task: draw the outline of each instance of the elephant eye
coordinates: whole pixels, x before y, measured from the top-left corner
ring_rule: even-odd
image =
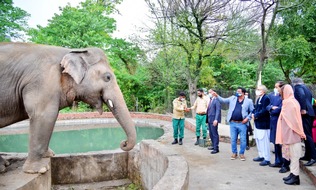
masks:
[[[107,72],[103,75],[103,77],[105,82],[109,82],[110,81],[112,76],[111,73]]]

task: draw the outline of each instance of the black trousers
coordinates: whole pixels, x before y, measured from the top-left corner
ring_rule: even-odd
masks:
[[[316,151],[314,142],[312,136],[312,126],[314,117],[307,115],[302,115],[302,119],[304,132],[306,136],[306,140],[304,140],[305,146],[305,153],[304,157],[308,159],[308,160],[312,159],[316,160]]]

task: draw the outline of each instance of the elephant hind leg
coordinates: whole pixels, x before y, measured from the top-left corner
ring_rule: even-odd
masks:
[[[43,158],[49,158],[54,156],[56,154],[52,151],[54,150],[51,150],[49,147],[46,153],[44,153]]]
[[[0,173],[4,173],[6,170],[6,166],[9,166],[10,164],[7,160],[3,159],[0,155]]]

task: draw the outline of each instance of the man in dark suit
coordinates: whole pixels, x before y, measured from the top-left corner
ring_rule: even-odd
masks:
[[[209,91],[209,97],[210,99],[209,104],[207,110],[207,119],[209,131],[209,133],[212,143],[213,147],[210,147],[209,150],[213,150],[211,152],[211,154],[215,154],[219,152],[219,142],[218,125],[221,121],[221,105],[218,99],[217,98],[212,96],[213,91],[211,88]]]
[[[266,108],[270,103],[270,99],[269,98],[267,94],[266,96],[267,88],[263,85],[258,85],[257,89],[256,90],[256,94],[258,97],[252,116],[254,120],[255,125],[254,130],[254,137],[256,141],[258,152],[259,157],[253,159],[253,161],[255,161],[260,162],[259,166],[263,166],[270,165],[270,115]]]
[[[282,157],[282,145],[278,144],[275,143],[276,138],[277,124],[279,116],[281,111],[282,105],[282,99],[279,90],[283,85],[285,85],[283,81],[279,81],[275,83],[275,86],[274,91],[269,94],[270,104],[266,107],[267,111],[269,111],[270,115],[270,142],[274,144],[275,156],[275,163],[268,166],[273,167],[278,167],[282,168],[278,172],[283,173],[290,171],[289,164],[290,166],[290,161],[287,160]]]
[[[305,155],[299,160],[304,160],[309,161],[303,165],[307,166],[311,166],[316,163],[316,151],[312,136],[312,126],[315,115],[312,105],[312,94],[310,90],[306,87],[302,79],[300,78],[296,78],[292,80],[292,83],[294,87],[294,95],[300,105],[304,132],[306,136],[306,140],[304,141],[305,145]]]

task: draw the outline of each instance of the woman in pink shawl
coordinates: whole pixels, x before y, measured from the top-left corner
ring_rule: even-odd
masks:
[[[290,168],[291,174],[283,179],[285,184],[292,185],[296,184],[298,185],[300,184],[299,173],[300,169],[299,164],[299,159],[301,155],[302,148],[301,147],[301,140],[306,138],[303,129],[301,116],[300,111],[300,106],[298,102],[294,97],[294,93],[292,87],[289,85],[284,85],[281,89],[281,95],[283,100],[281,112],[278,120],[277,127],[276,140],[276,144],[282,144],[282,156],[286,159],[291,161]]]

